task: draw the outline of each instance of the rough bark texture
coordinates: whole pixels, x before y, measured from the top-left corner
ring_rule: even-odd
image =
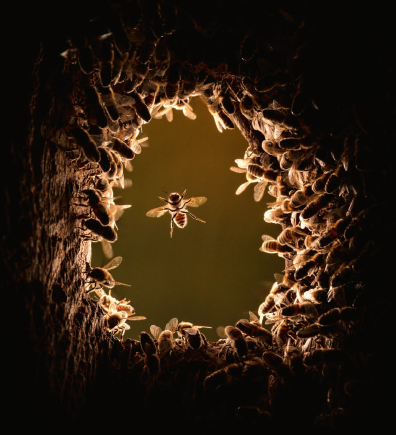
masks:
[[[390,206],[394,197],[394,125],[395,117],[394,72],[389,63],[395,52],[385,12],[316,10],[305,3],[299,6],[271,4],[259,15],[253,2],[245,2],[237,12],[220,0],[192,6],[176,2],[138,1],[87,5],[86,10],[69,3],[60,14],[49,11],[54,20],[44,20],[39,9],[27,12],[10,47],[11,71],[10,100],[12,117],[9,140],[4,145],[4,166],[12,170],[2,182],[4,213],[2,248],[4,298],[11,300],[6,308],[13,318],[6,349],[7,371],[15,385],[6,397],[11,410],[28,422],[26,426],[47,429],[60,427],[123,430],[152,429],[181,424],[181,430],[248,429],[267,430],[301,428],[326,432],[385,424],[391,417],[386,393],[395,376],[389,350],[395,305],[389,248],[394,244],[394,227]],[[129,50],[127,81],[136,79],[139,64],[154,72],[159,63],[161,43],[169,49],[170,57],[163,62],[182,62],[180,82],[186,81],[187,73],[205,71],[204,84],[227,83],[233,92],[236,112],[230,117],[255,152],[262,156],[261,142],[269,136],[264,114],[274,99],[287,110],[271,124],[297,130],[307,154],[313,150],[315,158],[309,168],[312,176],[335,172],[346,165],[339,190],[324,210],[336,220],[347,209],[356,226],[348,232],[353,235],[335,234],[343,247],[327,286],[333,297],[316,305],[321,314],[333,308],[354,307],[359,317],[339,324],[338,329],[314,334],[309,348],[305,338],[292,338],[296,353],[295,366],[276,338],[280,334],[273,330],[270,342],[256,340],[253,333],[229,341],[190,346],[182,339],[169,356],[162,358],[158,369],[155,343],[142,334],[144,343],[117,338],[109,329],[101,306],[84,293],[86,262],[90,263],[90,242],[81,236],[87,232],[70,208],[71,199],[80,191],[91,186],[99,165],[75,158],[75,143],[68,132],[74,125],[98,129],[96,116],[85,117],[89,106],[81,96],[87,87],[94,86],[105,96],[105,87],[98,80],[105,56],[99,34],[113,33],[116,58],[122,57],[125,28],[134,48]],[[303,355],[317,349],[337,349],[339,359],[308,362]],[[86,47],[93,50],[96,64],[88,74],[81,70],[82,53]],[[296,281],[299,286],[314,288],[323,269],[314,267],[310,276]],[[316,322],[302,316],[299,320],[292,317],[294,333]],[[297,271],[295,257],[301,247],[295,246],[293,255],[285,255],[286,270]],[[261,356],[270,351],[283,358],[282,362],[268,363]],[[329,227],[317,227],[310,221],[312,236],[322,236]],[[167,74],[142,77],[167,85]],[[336,274],[345,266],[352,271],[347,279]],[[246,94],[253,100],[253,108],[246,108],[242,100]],[[122,83],[111,82],[115,93],[122,93]],[[317,249],[331,266],[329,251]],[[208,104],[213,103],[213,87],[209,87]],[[272,162],[279,174],[288,170]],[[69,46],[67,60],[59,54]],[[136,129],[144,121],[135,115]],[[146,98],[144,87],[135,87]],[[285,229],[290,225],[289,216],[283,223]],[[354,199],[359,206],[348,209]]]

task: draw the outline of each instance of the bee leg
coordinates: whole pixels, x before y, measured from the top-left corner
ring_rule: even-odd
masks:
[[[206,221],[200,219],[195,216],[191,213],[187,211],[184,213],[186,213],[194,219],[201,222],[206,223]]]
[[[174,216],[171,220],[171,225],[170,238],[172,238],[173,230]]]

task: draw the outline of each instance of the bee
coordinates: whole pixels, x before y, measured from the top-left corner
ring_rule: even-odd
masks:
[[[340,308],[333,308],[319,316],[318,321],[319,325],[331,325],[340,321],[349,322],[357,319],[357,309],[353,307],[345,306]]]
[[[273,351],[268,351],[268,350],[263,353],[262,358],[265,364],[272,370],[279,374],[283,379],[287,379],[292,376],[292,372],[289,366],[284,362],[282,357]]]
[[[258,249],[262,252],[269,253],[274,253],[279,254],[277,255],[281,257],[285,254],[292,253],[295,251],[294,250],[291,246],[282,244],[275,240],[272,236],[266,235],[262,235],[262,238],[263,242],[260,248]]]
[[[259,319],[260,323],[262,324],[263,319],[266,313],[270,312],[275,306],[275,298],[274,294],[270,293],[266,296],[266,297],[264,301],[260,304],[258,309]]]
[[[198,349],[204,345],[205,343],[207,346],[207,342],[205,338],[201,332],[199,331],[199,327],[195,326],[194,326],[190,328],[184,328],[184,336],[187,343],[192,349]]]
[[[109,117],[112,121],[116,123],[120,118],[120,114],[118,109],[118,105],[116,101],[114,93],[111,87],[106,88],[100,88],[101,94],[101,98],[104,104],[105,109]],[[112,126],[112,130],[116,129],[117,131],[119,128],[118,122],[113,128]]]
[[[254,188],[254,200],[257,202],[261,200],[265,192],[265,189],[269,181],[275,182],[278,176],[275,171],[271,170],[265,170],[259,165],[251,163],[254,158],[254,153],[251,157],[243,159],[237,159],[235,160],[238,166],[239,167],[232,167],[230,168],[233,172],[246,173],[246,177],[247,181],[238,187],[236,194],[238,195],[244,191],[250,183],[258,183]]]
[[[290,305],[285,307],[281,309],[280,314],[283,316],[287,317],[291,317],[299,315],[302,315],[309,318],[317,318],[319,315],[317,310],[312,302],[306,301],[304,302]]]
[[[111,258],[113,254],[112,248],[110,244],[116,241],[118,237],[116,232],[111,225],[102,225],[99,220],[91,218],[83,221],[83,225],[93,234],[98,237],[102,242],[102,246],[104,254],[107,258]]]
[[[108,288],[112,288],[116,285],[120,285],[131,286],[128,284],[121,283],[115,281],[113,277],[109,271],[119,266],[122,261],[122,256],[117,256],[119,257],[114,257],[111,261],[102,267],[97,267],[93,268],[87,263],[87,269],[85,273],[87,274],[87,278],[91,280],[86,283],[90,284],[94,282],[95,286],[87,290],[87,294],[98,288],[98,285],[100,289],[104,286]]]
[[[254,338],[258,339],[258,341],[265,343],[269,345],[272,343],[272,333],[263,327],[259,324],[255,323],[256,318],[258,323],[259,322],[258,318],[251,317],[251,320],[244,319],[240,319],[235,325],[238,329],[247,335]]]
[[[319,268],[323,266],[326,258],[326,254],[319,252],[310,257],[306,254],[301,256],[299,260],[295,263],[297,266],[294,275],[296,281],[300,281],[310,276]],[[305,259],[305,261],[301,260]]]
[[[298,226],[294,226],[292,227],[288,227],[286,228],[278,235],[277,240],[280,244],[285,245],[292,246],[290,247],[294,248],[293,243],[294,241],[297,245],[299,240],[304,239],[307,235],[307,233],[299,228]]]
[[[130,147],[123,141],[117,138],[116,137],[111,145],[111,149],[117,152],[121,157],[126,159],[129,160],[133,160],[135,156],[135,154],[131,147]]]
[[[274,223],[281,224],[288,220],[289,220],[290,215],[289,213],[285,213],[280,206],[276,206],[278,207],[267,209],[264,213],[264,221],[268,223]]]
[[[309,199],[309,193],[310,186],[308,186],[301,189],[299,189],[292,194],[290,198],[290,206],[294,209],[298,209],[306,204]]]
[[[308,204],[301,212],[300,218],[304,221],[306,221],[311,218],[315,216],[322,210],[326,207],[327,207],[334,197],[330,194],[325,193],[319,195]]]
[[[121,332],[121,341],[125,332],[125,331],[130,329],[130,326],[126,322],[128,318],[127,313],[121,311],[117,311],[117,306],[113,301],[110,305],[105,317],[105,325],[108,330],[114,335]]]
[[[171,226],[170,237],[172,238],[174,224],[180,228],[184,228],[187,224],[187,215],[198,221],[205,223],[205,222],[195,216],[187,210],[187,206],[197,207],[203,204],[207,201],[207,197],[191,197],[184,201],[184,196],[186,192],[186,188],[182,195],[176,192],[170,193],[168,199],[159,196],[160,199],[169,205],[159,207],[149,210],[145,215],[149,217],[161,217],[168,211],[171,215]]]
[[[279,124],[286,128],[291,129],[298,129],[300,126],[298,119],[294,116],[283,109],[279,108],[267,108],[262,111],[264,118],[274,124]]]
[[[75,139],[78,146],[81,147],[87,159],[91,162],[95,163],[99,162],[101,157],[98,148],[96,144],[93,140],[88,132],[84,129],[80,127],[75,127],[70,130],[70,132]]]
[[[141,348],[145,356],[144,361],[145,366],[144,367],[150,375],[155,374],[159,371],[160,363],[160,359],[157,350],[157,348],[153,340],[147,332],[143,331],[140,334],[140,342]]]
[[[282,156],[285,152],[285,150],[281,149],[278,145],[276,141],[274,141],[267,139],[269,140],[264,140],[261,145],[264,152],[275,157],[277,157]]]
[[[150,331],[153,336],[158,342],[158,347],[159,357],[161,358],[166,355],[172,350],[174,346],[173,335],[177,330],[178,322],[178,318],[172,318],[165,326],[165,330],[163,330],[159,327],[155,325],[150,325]]]
[[[104,173],[107,174],[112,168],[112,163],[114,159],[113,160],[112,153],[105,147],[102,146],[97,149],[99,149],[100,157],[99,165]]]
[[[209,111],[213,117],[217,128],[220,133],[227,129],[234,129],[234,124],[230,117],[225,113],[219,103],[220,102],[211,102],[209,99],[207,102],[207,106]]]
[[[102,86],[106,87],[110,86],[112,80],[114,55],[113,44],[107,40],[102,41],[102,47],[101,58],[102,60],[100,64],[99,75]]]
[[[231,342],[231,347],[235,349],[238,355],[238,356],[242,357],[246,355],[248,351],[248,348],[246,340],[241,330],[234,326],[227,326],[225,329],[225,333],[228,338]]]
[[[316,178],[315,180],[312,184],[312,191],[317,194],[319,194],[325,192],[325,187],[328,180],[331,174],[329,173],[331,172],[326,172],[328,173],[325,173]]]
[[[347,216],[344,218],[339,219],[331,226],[326,231],[326,232],[317,239],[314,244],[314,247],[318,247],[320,249],[327,247],[331,243],[340,237],[344,234],[344,232],[351,222],[353,217]]]
[[[172,100],[175,98],[179,91],[181,74],[181,70],[182,66],[180,62],[173,62],[169,67],[167,73],[167,80],[165,88],[165,94],[167,99]]]
[[[328,337],[336,337],[340,331],[339,324],[335,323],[331,325],[322,325],[318,323],[314,323],[302,328],[297,331],[297,337],[302,338],[300,339],[305,339],[318,336],[318,335],[322,335]]]
[[[110,216],[108,210],[109,204],[105,203],[111,198],[102,198],[100,192],[94,189],[85,189],[80,192],[84,195],[84,199],[88,201],[88,205],[92,210],[99,221],[104,225],[110,225]],[[82,204],[76,204],[79,205],[84,205]]]
[[[180,338],[186,338],[186,332],[188,329],[195,328],[199,329],[204,328],[211,328],[209,329],[213,328],[209,326],[201,326],[195,325],[192,323],[191,322],[181,321],[182,322],[178,323],[176,330],[179,337]]]
[[[136,91],[134,91],[129,94],[134,100],[134,102],[133,106],[138,116],[142,119],[147,123],[151,120],[151,115],[149,110],[142,98]]]

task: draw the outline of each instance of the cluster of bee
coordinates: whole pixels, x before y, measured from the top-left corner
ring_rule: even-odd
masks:
[[[256,313],[225,328],[225,337],[214,344],[216,357],[229,364],[207,374],[204,383],[207,392],[229,391],[229,385],[254,371],[267,390],[262,394],[269,400],[258,407],[240,406],[236,410],[240,416],[252,414],[259,419],[269,417],[268,410],[281,416],[288,391],[284,385],[308,382],[326,385],[325,398],[317,419],[336,420],[356,395],[355,388],[364,376],[365,362],[360,356],[345,362],[344,344],[353,338],[354,328],[362,315],[358,299],[364,294],[367,274],[389,228],[377,226],[374,217],[388,212],[380,185],[377,190],[367,162],[374,156],[372,144],[360,122],[349,129],[328,132],[327,124],[320,117],[320,101],[307,85],[304,57],[309,49],[303,44],[286,72],[271,69],[269,60],[261,69],[268,72],[255,81],[234,72],[212,70],[205,64],[177,60],[181,55],[174,55],[167,44],[175,29],[176,6],[169,1],[169,10],[163,1],[151,20],[141,18],[140,2],[125,2],[128,6],[138,5],[137,11],[121,12],[121,18],[104,14],[92,19],[85,37],[71,35],[68,48],[64,53],[65,67],[77,82],[71,96],[72,115],[67,121],[64,130],[77,155],[73,163],[89,175],[89,182],[79,193],[79,200],[74,206],[89,208],[89,213],[81,214],[85,240],[102,241],[106,257],[113,257],[111,243],[117,240],[116,221],[128,206],[114,204],[113,187],[127,188],[130,181],[124,178],[124,169],[132,171],[131,162],[147,143],[147,138],[140,138],[142,127],[153,119],[173,120],[173,110],[179,110],[190,119],[196,119],[190,103],[197,95],[205,102],[219,132],[237,127],[247,136],[249,147],[231,170],[245,175],[246,179],[235,191],[238,196],[253,185],[253,199],[259,203],[266,194],[273,197],[264,214],[264,222],[281,225],[282,229],[277,239],[263,234],[260,251],[285,258],[285,274],[276,274],[274,284]],[[139,337],[145,367],[150,375],[158,373],[162,362],[183,351],[209,352],[210,346],[199,326],[173,318],[162,329],[154,325]],[[102,286],[111,288],[118,284],[108,271],[120,264],[119,256],[102,268],[87,267],[87,292],[94,291],[105,316],[106,329],[122,337],[129,328],[127,320],[141,320],[127,300],[118,300],[103,291]],[[159,217],[168,211],[171,215],[171,238],[174,224],[183,229],[188,215],[203,222],[187,211],[187,206],[197,207],[207,200],[203,197],[190,198],[189,203],[183,201],[184,193],[170,193],[169,199],[161,198],[167,205],[150,210],[146,216]],[[241,57],[247,71],[258,50],[253,37],[245,37],[241,46]],[[316,110],[322,124],[316,131],[307,127],[309,114]],[[192,19],[195,29],[205,35],[211,29],[200,27],[199,19]],[[281,97],[283,85],[290,82],[286,92],[292,99]],[[355,379],[344,372],[356,366]]]

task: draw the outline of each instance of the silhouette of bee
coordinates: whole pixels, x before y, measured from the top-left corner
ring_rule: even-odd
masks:
[[[151,115],[149,110],[142,98],[137,92],[134,91],[129,94],[134,100],[134,102],[133,106],[138,116],[144,120],[147,124],[151,119]]]
[[[155,325],[150,325],[150,331],[153,336],[158,342],[158,349],[159,357],[161,358],[169,353],[173,349],[174,345],[173,335],[177,330],[178,322],[178,318],[173,318],[165,325],[165,329],[163,330],[159,327]]]
[[[133,160],[135,156],[135,154],[131,147],[129,147],[126,143],[121,140],[117,138],[115,138],[113,143],[111,145],[111,149],[119,153],[120,156],[128,160]]]
[[[113,255],[113,250],[110,244],[116,241],[118,237],[116,232],[111,225],[102,225],[100,221],[96,219],[91,218],[86,220],[83,220],[83,224],[94,236],[98,237],[97,242],[99,239],[102,243],[103,253],[107,258],[111,258]],[[87,239],[87,236],[82,236],[86,239]]]
[[[187,224],[187,214],[195,220],[206,223],[192,214],[186,208],[190,206],[193,207],[197,207],[203,204],[207,201],[207,197],[192,197],[184,201],[184,196],[186,192],[186,188],[182,195],[176,192],[170,193],[168,199],[162,197],[158,197],[169,205],[159,207],[149,210],[146,214],[146,216],[151,217],[160,217],[168,211],[171,215],[171,226],[170,237],[172,238],[174,224],[180,228],[184,228]]]
[[[225,333],[228,338],[231,342],[231,347],[236,350],[237,353],[239,357],[242,357],[246,355],[248,351],[248,348],[246,340],[241,330],[236,327],[232,326],[227,326],[225,329]]]
[[[91,125],[96,125],[101,128],[105,129],[108,125],[108,121],[105,110],[103,106],[102,100],[100,95],[95,86],[86,86],[84,91],[86,98],[86,111],[88,123]]]
[[[75,127],[70,130],[70,132],[75,139],[78,146],[81,147],[87,159],[91,162],[96,163],[100,161],[100,154],[97,146],[90,136],[90,134],[84,129],[80,127]]]
[[[85,273],[87,274],[87,278],[89,279],[88,284],[94,283],[95,284],[93,288],[91,287],[87,290],[87,294],[88,293],[104,286],[108,288],[112,288],[117,285],[131,286],[128,284],[126,284],[115,281],[112,275],[109,271],[119,266],[122,261],[122,257],[118,256],[113,258],[112,260],[102,267],[98,267],[92,268],[87,262],[87,269]]]
[[[173,62],[169,67],[167,73],[167,79],[165,89],[165,94],[167,99],[172,100],[175,98],[179,91],[181,72],[181,68],[182,66],[180,62]]]
[[[144,368],[148,371],[149,375],[154,375],[159,371],[160,363],[160,359],[157,350],[157,348],[153,340],[147,332],[143,331],[140,334],[140,343],[142,350],[144,354]]]
[[[358,313],[357,309],[353,307],[346,306],[340,308],[336,307],[329,310],[321,315],[317,320],[320,325],[331,325],[340,321],[348,322],[353,321],[357,319],[357,313]]]
[[[83,194],[83,198],[88,201],[88,205],[92,210],[99,221],[104,225],[110,225],[110,215],[108,210],[109,206],[108,202],[111,198],[103,198],[99,192],[94,189],[85,189],[80,192]],[[82,206],[84,204],[76,204]]]

